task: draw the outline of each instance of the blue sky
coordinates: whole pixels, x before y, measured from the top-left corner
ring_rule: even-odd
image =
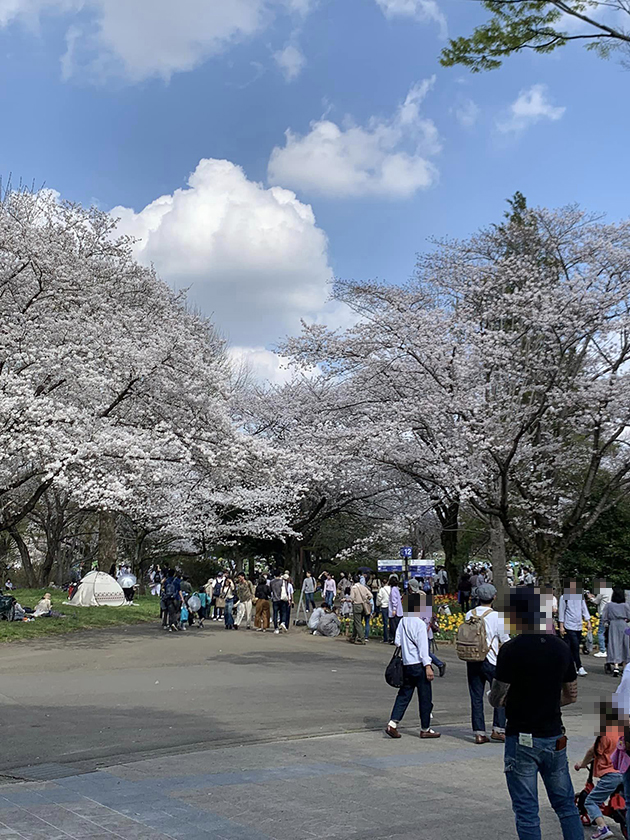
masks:
[[[437,61],[445,36],[469,33],[485,12],[471,0],[181,0],[0,0],[0,87],[2,174],[49,186],[67,198],[117,212],[124,231],[141,237],[137,258],[152,262],[169,283],[190,286],[192,297],[263,374],[276,375],[275,363],[265,349],[299,326],[300,317],[343,325],[345,312],[326,302],[329,276],[405,280],[430,236],[464,236],[502,216],[506,199],[519,188],[532,204],[559,205],[575,201],[614,220],[627,215],[630,75],[615,59],[604,61],[574,45],[548,57],[518,56],[493,73],[472,75],[461,69],[443,69]]]

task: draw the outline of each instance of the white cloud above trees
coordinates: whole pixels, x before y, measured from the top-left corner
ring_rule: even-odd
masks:
[[[134,249],[136,257],[145,264],[153,264],[162,278],[178,288],[190,287],[189,298],[209,315],[234,346],[245,348],[262,348],[299,329],[301,319],[315,321],[326,308],[332,271],[329,266],[326,235],[317,225],[311,207],[299,201],[293,192],[277,187],[267,188],[248,179],[241,168],[226,160],[203,159],[190,176],[187,187],[160,197],[139,211],[123,207],[112,208],[112,215],[121,218],[119,230],[138,239]]]
[[[440,33],[442,37],[446,37],[447,31],[446,17],[435,0],[375,0],[387,19],[403,18],[412,19],[420,23],[429,22],[434,22],[438,24],[440,28]]]
[[[521,90],[515,101],[509,106],[508,113],[497,121],[497,129],[503,133],[519,133],[523,131],[542,120],[556,121],[562,118],[566,110],[564,106],[556,106],[551,103],[548,94],[548,87],[544,84],[534,84],[529,89]]]
[[[230,0],[225,3],[205,0],[110,0],[0,0],[0,27],[19,21],[35,28],[43,14],[73,15],[67,34],[68,49],[62,60],[64,77],[78,73],[99,78],[115,75],[134,81],[155,77],[170,78],[174,73],[191,70],[208,58],[263,31],[279,15],[286,14],[301,17],[310,11],[310,0]]]
[[[436,81],[433,77],[413,85],[405,100],[390,118],[372,116],[364,126],[357,125],[348,117],[342,126],[325,118],[314,121],[306,135],[298,135],[288,128],[284,147],[273,148],[268,167],[269,182],[312,193],[340,198],[366,196],[377,196],[389,198],[406,198],[433,185],[438,180],[438,171],[430,159],[440,151],[439,134],[433,121],[420,115],[420,106]]]

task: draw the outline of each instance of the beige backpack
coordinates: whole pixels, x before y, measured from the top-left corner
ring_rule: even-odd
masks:
[[[456,649],[458,657],[462,660],[468,662],[480,662],[484,661],[490,648],[491,640],[487,640],[486,627],[484,618],[494,610],[488,609],[479,616],[473,611],[472,615],[458,628],[456,643]]]

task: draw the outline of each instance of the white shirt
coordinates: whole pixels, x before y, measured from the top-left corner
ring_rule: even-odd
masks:
[[[622,679],[616,691],[612,696],[612,704],[614,708],[627,717],[630,716],[630,668],[624,668]]]
[[[377,606],[381,609],[389,609],[389,599],[391,591],[391,586],[387,585],[383,585],[379,590],[377,596]]]
[[[594,598],[594,602],[598,608],[598,615],[601,616],[605,605],[611,602],[612,594],[613,591],[612,588],[601,588],[598,594]]]
[[[401,647],[403,665],[410,665],[421,664],[425,666],[431,664],[431,658],[429,653],[427,629],[425,622],[419,617],[413,616],[402,617],[396,632],[395,644]]]
[[[473,614],[480,616],[489,609],[492,610],[483,618],[486,629],[486,639],[489,644],[489,649],[486,658],[490,664],[496,666],[500,644],[504,643],[510,640],[509,634],[505,632],[505,628],[499,613],[487,605],[481,605],[466,613],[465,620],[468,620]]]

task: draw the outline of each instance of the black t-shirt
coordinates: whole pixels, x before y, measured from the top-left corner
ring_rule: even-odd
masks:
[[[560,704],[562,684],[575,681],[577,677],[569,646],[557,636],[543,634],[523,634],[504,644],[499,651],[495,679],[510,685],[506,700],[506,735],[525,733],[542,738],[562,735],[562,721]]]

